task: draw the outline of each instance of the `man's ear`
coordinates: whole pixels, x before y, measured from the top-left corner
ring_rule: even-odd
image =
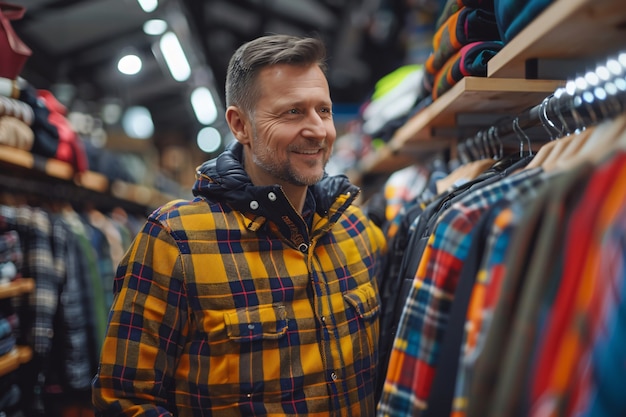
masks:
[[[251,139],[250,131],[250,127],[248,123],[248,119],[246,114],[243,110],[236,106],[229,106],[226,110],[225,117],[230,129],[237,141],[243,144],[249,143]]]

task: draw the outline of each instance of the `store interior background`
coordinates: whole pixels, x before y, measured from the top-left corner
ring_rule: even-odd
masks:
[[[194,179],[194,168],[203,161],[217,154],[232,138],[224,121],[224,79],[229,58],[239,45],[260,35],[275,33],[319,36],[328,47],[329,81],[339,136],[348,131],[351,125],[358,122],[359,110],[372,92],[377,80],[404,64],[424,62],[430,50],[437,0],[52,0],[19,0],[26,10],[23,18],[12,22],[15,31],[33,52],[20,75],[36,88],[50,90],[68,110],[68,118],[83,140],[106,151],[133,156],[128,163],[138,162],[134,168],[142,182],[151,182],[156,172],[171,183],[166,191],[178,197],[188,192]],[[176,37],[189,63],[190,71],[174,80],[160,44],[173,33]],[[143,139],[123,128],[126,111],[138,108],[147,109],[152,120],[152,128]],[[197,87],[204,87],[203,93],[209,92],[215,104],[215,113],[203,116],[195,113],[191,98]],[[119,60],[128,53],[141,59],[141,69],[135,74],[122,74],[118,69]],[[153,34],[146,33],[145,23],[155,19],[163,20],[166,25]],[[200,106],[206,110],[212,107],[205,102]]]

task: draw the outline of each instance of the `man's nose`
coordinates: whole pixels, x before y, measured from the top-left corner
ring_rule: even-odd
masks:
[[[327,128],[325,120],[322,117],[317,111],[312,111],[306,119],[306,125],[303,130],[303,133],[305,136],[319,139],[324,139],[327,135]]]

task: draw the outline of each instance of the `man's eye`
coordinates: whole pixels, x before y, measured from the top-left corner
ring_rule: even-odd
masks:
[[[288,113],[291,114],[299,114],[299,110],[295,108],[288,110]]]

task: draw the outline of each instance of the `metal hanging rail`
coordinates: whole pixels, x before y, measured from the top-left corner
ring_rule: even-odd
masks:
[[[626,52],[621,52],[599,64],[595,68],[568,81],[565,86],[556,90],[540,103],[514,116],[509,116],[478,132],[456,146],[463,162],[485,156],[502,157],[502,143],[511,139],[522,146],[531,146],[531,141],[542,141],[551,140],[578,132],[606,120],[613,118],[626,111]],[[529,129],[541,126],[543,133],[529,135]]]

